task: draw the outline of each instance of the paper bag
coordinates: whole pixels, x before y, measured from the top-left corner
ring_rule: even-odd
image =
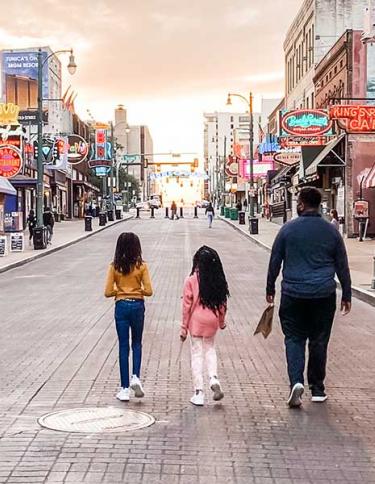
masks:
[[[272,324],[274,312],[274,305],[269,305],[264,311],[254,333],[254,335],[261,333],[265,339],[268,337],[272,330]]]

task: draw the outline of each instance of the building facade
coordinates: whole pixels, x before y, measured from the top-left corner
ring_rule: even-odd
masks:
[[[289,29],[284,44],[285,68],[285,104],[287,109],[308,108],[315,107],[315,91],[313,79],[315,74],[315,67],[347,29],[363,29],[365,9],[368,5],[368,0],[305,0],[301,8]]]

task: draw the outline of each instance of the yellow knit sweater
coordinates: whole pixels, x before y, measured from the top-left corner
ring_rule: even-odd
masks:
[[[114,269],[113,263],[111,263],[108,271],[105,292],[105,297],[115,297],[115,300],[132,299],[144,299],[144,296],[151,296],[153,293],[150,277],[147,264],[143,263],[139,267],[135,267],[129,274],[122,274]]]

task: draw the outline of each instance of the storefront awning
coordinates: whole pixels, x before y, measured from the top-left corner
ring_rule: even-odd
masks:
[[[365,180],[365,188],[375,188],[375,162],[372,168],[368,174]]]
[[[16,187],[35,187],[37,183],[37,180],[28,176],[20,174],[13,178],[12,179],[12,185]]]
[[[310,165],[306,169],[305,174],[308,178],[308,176],[314,176],[317,172],[319,166],[332,167],[345,166],[345,161],[333,150],[341,141],[345,135],[344,133],[337,138],[328,143],[323,149],[316,157]],[[336,161],[329,163],[323,163],[325,159],[331,152],[334,156]]]
[[[97,192],[100,192],[100,189],[97,187],[86,181],[80,180],[73,180],[73,184],[76,185],[81,185],[85,187],[86,189]]]
[[[292,175],[292,171],[294,171],[295,167],[295,165],[290,165],[292,166],[286,166],[281,169],[272,179],[271,183],[274,185],[278,183],[284,178],[287,176],[291,176]]]
[[[0,193],[8,195],[17,195],[17,191],[15,189],[7,179],[3,177],[0,177]]]

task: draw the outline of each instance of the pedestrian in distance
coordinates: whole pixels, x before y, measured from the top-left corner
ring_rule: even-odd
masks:
[[[144,325],[145,311],[144,296],[151,296],[153,292],[147,264],[143,261],[140,241],[137,235],[133,233],[122,233],[118,238],[113,262],[109,266],[104,296],[110,298],[115,297],[115,317],[116,327],[119,343],[119,358],[121,387],[116,396],[120,401],[130,401],[130,389],[133,390],[136,398],[144,398],[144,392],[140,378],[142,355],[142,341]],[[131,331],[133,365],[132,378],[129,378],[129,331]]]
[[[47,229],[47,242],[48,244],[52,244],[53,230],[55,221],[54,216],[50,208],[48,207],[44,210],[43,217],[43,224]]]
[[[175,217],[177,219],[179,218],[177,214],[177,205],[175,201],[172,201],[171,208],[171,218],[173,221]]]
[[[242,204],[240,200],[239,200],[236,205],[236,207],[238,211],[238,212],[242,211]]]
[[[273,245],[268,271],[266,300],[269,304],[273,304],[275,295],[275,282],[283,264],[283,275],[281,301],[279,312],[282,330],[285,338],[287,365],[290,384],[290,392],[288,403],[290,407],[301,407],[304,388],[305,349],[307,340],[309,353],[307,373],[308,382],[313,402],[323,402],[327,399],[324,383],[326,372],[327,350],[336,309],[336,290],[335,273],[337,275],[342,287],[341,311],[344,316],[351,311],[351,280],[346,250],[342,237],[333,225],[322,218],[320,214],[321,196],[320,191],[313,187],[305,187],[300,192],[297,203],[297,209],[299,217],[285,224],[279,232]]]
[[[37,225],[37,221],[35,215],[35,213],[33,209],[31,209],[27,218],[27,223],[29,231],[29,245],[31,245],[31,242],[33,238],[34,229],[35,229]]]
[[[209,227],[210,228],[212,228],[213,219],[215,215],[214,207],[213,206],[211,202],[210,202],[205,211],[206,216],[208,217]]]
[[[243,204],[245,212],[246,210],[247,212],[248,203],[246,198],[245,197]]]
[[[219,255],[215,250],[203,245],[194,256],[191,274],[185,281],[183,293],[183,313],[180,338],[183,343],[189,334],[191,343],[191,363],[194,388],[194,394],[190,401],[195,405],[200,406],[204,405],[204,398],[203,367],[205,362],[210,380],[209,385],[213,393],[213,400],[218,401],[224,398],[224,394],[217,376],[217,357],[215,347],[215,336],[219,328],[226,329],[225,319],[227,308],[227,301],[229,294],[228,286]]]
[[[338,231],[340,226],[339,221],[338,213],[336,209],[332,209],[330,213],[331,219],[331,223]]]

